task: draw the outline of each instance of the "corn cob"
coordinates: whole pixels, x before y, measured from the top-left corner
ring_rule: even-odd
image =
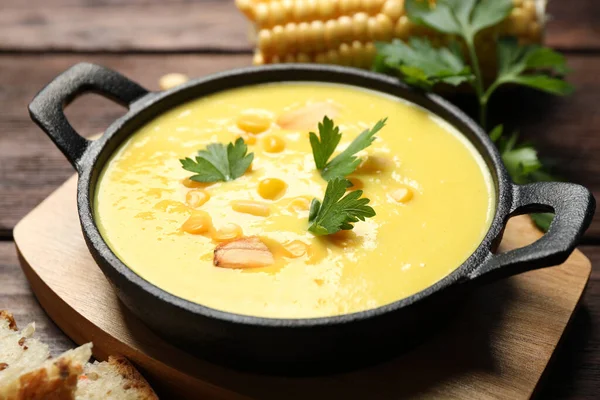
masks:
[[[256,65],[274,63],[310,62],[346,65],[363,68],[370,68],[376,53],[374,42],[379,41],[389,41],[395,38],[405,40],[410,36],[428,36],[437,46],[446,43],[450,37],[412,23],[404,13],[404,0],[236,0],[237,7],[254,23],[256,30],[256,49],[253,61]],[[545,18],[546,0],[513,0],[515,6],[510,15],[504,22],[481,33],[478,38],[477,44],[482,52],[484,66],[495,63],[493,40],[490,37],[499,33],[518,37],[522,43],[541,43]]]

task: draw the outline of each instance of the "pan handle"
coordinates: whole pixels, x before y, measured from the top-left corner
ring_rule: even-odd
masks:
[[[29,105],[29,112],[32,119],[52,140],[79,173],[81,169],[81,160],[91,142],[77,133],[69,123],[64,113],[65,107],[82,94],[89,92],[97,93],[127,107],[144,95],[148,94],[147,90],[116,72],[107,68],[98,65],[87,63],[80,63],[73,66],[58,76],[39,92]]]
[[[493,279],[512,275],[531,270],[560,264],[564,262],[572,252],[583,234],[590,224],[595,210],[595,200],[589,190],[582,186],[569,183],[543,182],[520,186],[514,185],[515,200],[511,216],[525,214],[541,212],[554,212],[555,216],[547,233],[541,238],[532,244],[500,254],[490,254],[480,267],[471,272],[469,278],[474,279],[484,276]]]

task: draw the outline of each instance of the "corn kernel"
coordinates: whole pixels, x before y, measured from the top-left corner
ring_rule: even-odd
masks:
[[[281,58],[277,55],[275,55],[271,57],[271,63],[276,64],[282,63],[281,62]]]
[[[368,18],[369,18],[367,14],[363,12],[359,12],[353,16],[352,31],[353,38],[359,40],[363,40],[367,39],[368,35]]]
[[[309,40],[310,42],[311,32],[310,25],[306,22],[302,22],[297,25],[296,46],[300,51],[306,51],[310,49],[310,45]]]
[[[285,141],[281,138],[277,136],[273,135],[269,135],[263,139],[262,143],[265,151],[271,153],[279,153],[285,149]]]
[[[241,113],[236,122],[238,128],[248,133],[257,134],[261,133],[269,129],[272,123],[272,118],[271,114],[265,111],[259,110],[248,110]]]
[[[383,156],[375,155],[370,155],[357,167],[357,172],[364,173],[378,173],[386,169],[389,165],[389,160]]]
[[[391,196],[396,202],[401,203],[406,203],[410,201],[413,197],[413,190],[407,187],[403,187],[392,191]]]
[[[255,145],[257,140],[255,135],[249,134],[244,134],[246,133],[239,135],[238,137],[243,139],[246,145]]]
[[[262,53],[258,52],[256,52],[253,57],[253,65],[261,65],[265,64],[265,61],[263,56]]]
[[[293,53],[289,53],[285,55],[283,61],[285,63],[294,63],[296,62],[296,58],[294,54]]]
[[[210,198],[210,194],[203,190],[190,190],[186,195],[186,204],[192,208],[196,208],[201,206],[207,202]]]
[[[297,26],[296,24],[292,22],[293,23],[289,23],[284,26],[284,40],[286,40],[287,44],[290,49],[295,49],[297,45],[296,40],[297,42]]]
[[[261,29],[258,33],[258,39],[257,37],[258,47],[263,51],[271,51],[274,46],[274,44],[272,34],[270,30],[266,29]]]
[[[340,64],[340,60],[339,53],[338,51],[334,49],[329,49],[331,50],[328,50],[325,56],[326,62],[330,64]]]
[[[280,3],[285,16],[285,21],[289,21],[289,20],[293,19],[294,4],[295,0],[282,0]]]
[[[528,19],[532,20],[536,20],[535,19],[537,15],[537,12],[535,4],[533,0],[524,0],[522,8],[523,10]]]
[[[351,15],[357,11],[361,8],[361,0],[345,0],[340,2],[339,6],[340,10],[340,14],[345,15]]]
[[[308,248],[307,244],[299,240],[293,240],[293,241],[283,244],[285,251],[285,256],[292,258],[297,258],[302,256],[307,253]]]
[[[283,181],[279,179],[275,178],[268,178],[261,181],[258,186],[258,192],[261,197],[265,199],[274,200],[278,199],[284,195],[287,188],[287,184]]]
[[[341,65],[350,66],[352,63],[352,53],[350,45],[346,43],[342,43],[339,48],[339,62]]]
[[[402,39],[406,39],[410,36],[412,27],[410,22],[407,16],[403,15],[398,20],[395,25],[394,30],[394,36],[397,38]]]
[[[305,211],[309,210],[311,202],[312,201],[308,197],[304,197],[300,196],[302,197],[297,197],[295,198],[289,203],[288,208],[292,211]]]
[[[541,28],[540,24],[536,22],[532,22],[529,27],[529,34],[531,38],[535,41],[539,41],[541,33]]]
[[[275,25],[283,23],[285,20],[285,13],[283,9],[283,8],[279,2],[274,1],[269,3],[269,22],[271,25]]]
[[[340,41],[339,28],[339,23],[335,20],[328,20],[325,24],[324,37],[326,42],[329,47],[334,47],[338,45]]]
[[[319,0],[303,0],[305,1],[305,5],[307,9],[308,15],[308,20],[313,20],[316,18],[318,5],[318,1],[321,1]]]
[[[305,53],[298,53],[296,57],[297,57],[297,62],[300,63],[310,63],[311,61],[311,59],[309,55]]]
[[[380,10],[383,4],[384,0],[362,0],[361,4],[361,8],[365,11],[370,14],[377,14]]]
[[[292,12],[293,19],[299,22],[304,21],[309,19],[310,15],[306,0],[296,0],[294,4],[293,13]]]
[[[375,46],[373,42],[369,42],[365,44],[365,58],[367,66],[371,66],[376,56],[377,51]]]
[[[353,21],[351,17],[345,15],[338,18],[337,22],[338,28],[337,27],[338,35],[338,42],[347,42],[351,40],[353,33]]]
[[[279,25],[277,25],[271,29],[274,44],[276,49],[279,54],[284,54],[287,48],[287,43],[285,40],[285,34],[283,26]]]
[[[232,209],[237,212],[249,214],[257,216],[265,217],[270,215],[270,207],[266,204],[254,201],[248,200],[238,200],[231,202]]]
[[[398,20],[402,15],[404,11],[404,0],[387,0],[384,4],[382,9],[382,13],[386,15],[394,21]]]
[[[326,53],[317,53],[315,56],[315,62],[320,64],[324,64],[327,63]]]
[[[507,32],[510,34],[519,35],[526,32],[528,27],[528,22],[529,20],[527,15],[522,8],[514,8],[506,21],[507,27]]]
[[[182,226],[181,229],[186,232],[192,234],[200,234],[208,232],[212,227],[212,221],[210,217],[207,212],[201,211],[194,211],[190,217],[185,222]]]
[[[361,67],[365,64],[365,60],[364,55],[365,54],[364,49],[362,42],[356,40],[352,42],[351,47],[351,59],[352,57],[351,65],[355,66],[356,67]]]
[[[324,48],[325,34],[325,26],[322,21],[317,20],[311,22],[310,27],[310,37],[309,35],[310,48],[314,50],[321,50]]]
[[[159,80],[159,87],[163,90],[167,90],[180,85],[188,81],[190,79],[186,75],[179,73],[172,73],[162,76]]]
[[[255,19],[257,23],[258,26],[265,26],[268,24],[269,16],[269,9],[268,4],[264,3],[260,3],[256,6],[255,11]]]
[[[242,236],[243,234],[242,228],[238,225],[233,223],[229,223],[212,233],[212,239],[219,242],[233,240],[238,238]]]
[[[249,17],[252,17],[252,13],[253,1],[251,0],[235,0],[235,3],[237,7]]]
[[[387,41],[391,40],[394,30],[394,26],[391,20],[387,15],[383,14],[379,14],[375,17],[377,28],[374,32],[374,39],[381,41]]]
[[[333,17],[336,13],[336,9],[337,1],[335,0],[320,0],[317,7],[318,17],[323,20],[327,20]]]
[[[185,187],[190,188],[201,188],[206,187],[212,184],[213,183],[208,183],[195,181],[190,179],[191,178],[183,178],[181,182]]]

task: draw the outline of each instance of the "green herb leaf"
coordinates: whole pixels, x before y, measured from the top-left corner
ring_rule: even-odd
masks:
[[[367,204],[371,201],[367,198],[361,198],[363,191],[361,190],[352,191],[345,195],[347,188],[351,186],[351,183],[345,179],[336,178],[329,181],[322,201],[317,200],[316,198],[312,200],[309,213],[309,231],[318,236],[332,234],[342,230],[348,230],[353,229],[353,223],[372,217],[376,215],[375,211]]]
[[[551,213],[539,213],[537,214],[531,214],[530,216],[538,228],[544,232],[547,232],[549,228],[551,223],[553,220],[555,215]]]
[[[509,15],[513,8],[513,4],[512,0],[481,0],[476,5],[472,11],[470,26],[471,31],[474,34],[484,29],[495,25],[499,23]],[[454,0],[454,3],[458,2],[462,2],[462,0]]]
[[[568,70],[564,56],[550,49],[536,45],[520,46],[515,38],[509,37],[500,39],[498,46],[498,58],[499,62],[497,82],[491,87],[494,89],[501,84],[512,83],[530,87],[556,95],[566,95],[573,92],[573,86],[552,74],[560,76],[564,75]]]
[[[425,0],[405,0],[405,8],[410,21],[426,26],[439,32],[458,35],[462,37],[468,42],[473,42],[475,35],[481,30],[494,25],[506,18],[513,8],[512,0],[438,0],[434,5]]]
[[[180,162],[185,170],[196,173],[189,178],[194,181],[203,182],[231,181],[238,178],[243,175],[255,157],[253,153],[247,154],[247,146],[242,138],[238,138],[235,143],[230,143],[226,146],[220,143],[209,144],[205,150],[200,150],[194,160],[190,158],[181,159]]]
[[[330,161],[328,161],[341,139],[341,135],[339,132],[339,127],[335,126],[333,121],[325,116],[323,122],[319,124],[319,138],[315,133],[310,132],[309,136],[315,162],[317,169],[321,170],[321,174],[324,179],[328,181],[337,178],[343,178],[351,173],[357,168],[361,161],[354,155],[369,146],[375,139],[375,134],[385,126],[386,119],[380,120],[370,129],[365,130],[354,139],[347,148]]]
[[[319,137],[313,132],[308,133],[313,153],[313,156],[317,169],[321,170],[326,166],[327,162],[335,150],[340,141],[342,136],[339,132],[339,127],[335,126],[332,120],[325,116],[322,123],[318,123]]]
[[[499,124],[490,134],[490,136],[497,146],[501,154],[502,159],[512,180],[518,184],[525,184],[542,181],[551,181],[556,179],[545,170],[541,161],[539,160],[537,152],[532,145],[524,144],[517,145],[518,134],[514,133],[508,137],[503,136],[503,126]],[[552,213],[530,214],[536,225],[543,231],[547,231],[554,217]]]
[[[429,90],[436,84],[441,82],[456,86],[474,78],[470,68],[465,62],[458,44],[454,42],[449,48],[435,48],[427,38],[411,37],[408,44],[396,39],[390,43],[377,42],[377,60],[375,64],[376,70],[382,71],[389,68],[399,72],[404,81],[410,85],[416,86]]]

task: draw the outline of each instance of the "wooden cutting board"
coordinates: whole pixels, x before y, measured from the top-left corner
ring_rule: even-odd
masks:
[[[532,396],[555,349],[579,302],[591,272],[591,263],[581,252],[575,251],[565,264],[516,276],[478,289],[456,313],[452,323],[421,346],[391,361],[354,372],[315,378],[283,378],[237,372],[196,358],[160,339],[125,309],[87,251],[79,226],[75,199],[76,181],[74,176],[22,220],[15,229],[14,236],[23,269],[41,305],[62,330],[79,344],[94,341],[94,357],[104,360],[108,354],[121,353],[134,362],[164,398],[217,399],[319,399],[323,398],[364,399],[436,398],[475,399],[526,399]],[[511,219],[500,250],[522,246],[539,238],[540,234],[526,216]]]

